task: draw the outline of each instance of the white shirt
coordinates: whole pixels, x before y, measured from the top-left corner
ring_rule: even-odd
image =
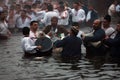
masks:
[[[74,9],[71,10],[72,16],[72,21],[74,22],[78,22],[86,20],[85,19],[85,11],[82,9],[80,9],[77,11]]]
[[[120,12],[120,4],[116,6],[116,12]]]
[[[84,32],[79,30],[79,33],[78,31],[77,37],[81,38],[81,36]]]
[[[106,36],[110,36],[115,30],[114,28],[110,27],[106,29],[104,28],[103,28],[105,31]]]
[[[86,22],[88,22],[91,18],[91,12],[93,11],[88,11],[86,18]]]
[[[24,37],[21,41],[23,51],[30,53],[36,53],[36,52],[35,48],[38,46],[35,46],[35,44],[33,40],[29,37]]]
[[[8,33],[8,26],[6,22],[2,23],[4,22],[0,22],[0,34],[3,35],[7,35]]]
[[[55,16],[58,17],[58,13],[57,13],[54,11],[50,11],[46,13],[44,17],[41,21],[41,22],[45,24],[45,26],[51,25],[51,18]]]
[[[113,3],[109,8],[108,10],[108,14],[111,16],[113,16],[114,13],[111,11],[115,11],[115,5]]]
[[[46,11],[44,10],[42,11],[36,12],[37,20],[39,20],[43,19],[46,13]]]
[[[17,21],[16,19],[16,24],[17,28],[22,29],[24,27],[29,27],[30,26],[30,22],[31,22],[30,18],[26,18],[24,22],[23,22],[21,17],[18,17]]]
[[[29,36],[32,40],[33,38],[34,43],[37,39],[36,40],[37,35],[37,31],[36,34],[31,31],[30,30]]]
[[[69,21],[68,22],[69,18],[69,14],[67,10],[65,11],[64,11],[60,13],[57,14],[59,14],[59,18],[58,23],[60,25],[68,25]],[[64,19],[61,18],[64,17]]]

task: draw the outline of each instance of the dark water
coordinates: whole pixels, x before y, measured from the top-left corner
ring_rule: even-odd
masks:
[[[22,36],[19,32],[18,34],[12,36],[11,39],[4,41],[0,41],[0,80],[120,80],[120,68],[117,63],[105,63],[104,58],[102,57],[97,57],[91,60],[85,59],[87,58],[82,58],[82,60],[79,60],[79,62],[72,64],[74,63],[64,63],[57,60],[52,57],[47,58],[41,61],[35,61],[26,59],[22,59],[23,52],[21,48],[21,44],[20,43]]]

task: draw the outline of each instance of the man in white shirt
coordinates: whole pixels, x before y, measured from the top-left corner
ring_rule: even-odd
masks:
[[[30,17],[28,17],[25,10],[22,10],[21,12],[21,16],[18,17],[16,21],[16,25],[18,29],[22,29],[24,27],[28,26],[28,28],[31,20]]]
[[[37,35],[38,25],[38,21],[31,21],[30,26],[30,32],[29,36],[32,40],[33,38],[34,43],[37,39]]]
[[[108,13],[110,16],[114,16],[116,11],[115,9],[116,7],[117,1],[115,0],[114,1],[110,6],[108,9]]]
[[[75,7],[71,10],[72,16],[72,22],[77,22],[81,24],[83,21],[84,23],[85,17],[85,11],[83,10],[81,5],[77,2],[75,2],[74,4],[73,2],[73,7]]]
[[[36,49],[37,51],[37,49],[41,49],[43,47],[41,46],[35,46],[35,43],[31,37],[29,37],[29,35],[30,29],[28,27],[24,27],[22,30],[24,36],[21,41],[23,52],[24,50],[24,57],[34,57],[38,56]]]
[[[45,26],[51,25],[51,18],[54,16],[58,17],[58,13],[54,11],[53,12],[53,7],[50,3],[47,8],[48,8],[48,13],[47,11],[44,17],[41,21],[41,22],[45,24]]]
[[[4,11],[0,12],[0,39],[6,39],[10,37],[11,33],[8,29],[8,25],[5,19],[6,19],[6,15]]]
[[[59,17],[57,18],[59,18],[58,23],[60,25],[64,25],[62,26],[68,27],[69,21],[69,14],[67,10],[65,10],[65,6],[64,5],[60,5],[59,3],[58,10]]]
[[[111,37],[115,31],[115,29],[114,28],[110,26],[111,18],[111,16],[109,15],[105,15],[103,22],[103,28],[106,34],[106,36],[107,36]]]

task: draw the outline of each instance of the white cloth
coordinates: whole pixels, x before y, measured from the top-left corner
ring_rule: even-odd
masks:
[[[68,25],[69,21],[69,14],[67,10],[65,11],[64,11],[60,13],[58,11],[59,17],[58,24],[61,25]],[[63,16],[64,18],[65,19],[62,18]]]
[[[108,9],[108,14],[111,16],[113,16],[114,13],[112,12],[115,11],[115,5],[113,4],[112,3]]]
[[[51,25],[51,18],[54,16],[58,17],[58,13],[57,13],[54,11],[50,11],[46,13],[44,17],[41,21],[41,22],[45,24],[45,26]]]
[[[24,27],[29,27],[30,26],[30,22],[31,22],[30,18],[26,18],[24,22],[23,22],[21,17],[18,17],[17,22],[16,20],[16,24],[17,28],[22,29]]]
[[[4,22],[0,22],[0,34],[6,36],[8,33],[8,26],[6,22],[2,23]]]
[[[106,29],[104,28],[103,28],[105,32],[106,36],[110,36],[115,30],[114,28],[110,27]]]
[[[33,40],[29,37],[24,37],[21,41],[23,51],[30,53],[36,53],[36,52],[35,48],[38,46],[35,46],[35,44]]]
[[[37,20],[37,16],[32,12],[30,15],[30,13],[26,14],[31,18],[31,21],[36,21]]]
[[[91,12],[93,11],[88,11],[86,18],[86,22],[88,22],[91,18]]]
[[[74,9],[71,10],[72,16],[72,21],[74,22],[78,22],[86,20],[85,19],[85,11],[82,9],[80,9],[77,11]]]
[[[120,12],[120,4],[116,6],[116,12]]]
[[[42,11],[36,12],[37,20],[39,20],[43,19],[46,13],[46,11],[44,10]]]
[[[37,33],[38,32],[34,33],[31,31],[30,30],[29,36],[32,40],[33,38],[34,43],[37,39],[36,40],[37,34]]]
[[[78,31],[77,37],[81,38],[81,36],[84,32],[79,30],[79,33]]]

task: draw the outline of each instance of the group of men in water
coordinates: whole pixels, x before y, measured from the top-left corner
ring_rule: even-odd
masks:
[[[116,28],[114,28],[110,26],[111,20],[111,16],[109,15],[104,16],[104,19],[102,20],[98,19],[97,13],[96,12],[91,5],[90,10],[87,15],[83,9],[83,6],[77,2],[73,3],[73,9],[68,9],[70,8],[66,5],[62,3],[56,4],[54,4],[54,11],[53,9],[53,5],[49,4],[51,3],[45,4],[44,3],[44,7],[40,12],[34,7],[35,3],[32,8],[32,10],[29,4],[24,6],[24,10],[17,10],[20,9],[20,5],[16,5],[18,8],[14,12],[13,5],[10,8],[9,15],[6,21],[6,17],[7,17],[5,10],[4,11],[0,11],[0,38],[3,39],[1,38],[5,39],[10,37],[11,33],[8,29],[7,24],[8,22],[8,25],[11,31],[12,31],[11,27],[10,27],[15,22],[16,27],[21,31],[22,30],[24,37],[22,40],[22,46],[24,53],[25,51],[25,56],[46,56],[51,55],[52,51],[57,48],[62,48],[60,53],[63,58],[72,59],[80,59],[82,54],[81,53],[81,46],[83,43],[86,49],[86,56],[90,56],[94,55],[101,56],[107,54],[105,53],[109,53],[112,57],[120,57],[120,21],[118,21]],[[37,39],[42,37],[46,37],[52,41],[52,48],[51,48],[44,52],[40,51],[44,48],[42,45],[37,45],[35,44]],[[84,23],[84,21],[87,21],[88,25],[93,29],[90,33],[91,34],[87,34],[80,30],[80,28]],[[41,32],[38,31],[39,27],[39,23],[41,27],[42,25],[43,23],[45,27],[42,27],[43,29],[40,30]],[[72,21],[70,27],[69,25],[70,15],[72,17]],[[35,11],[37,15],[43,14],[45,14],[37,18],[35,15]],[[40,35],[40,37],[37,36]],[[46,8],[45,6],[46,4]]]

